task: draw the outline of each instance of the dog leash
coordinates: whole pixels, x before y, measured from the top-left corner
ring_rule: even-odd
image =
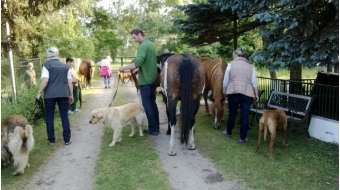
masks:
[[[116,90],[112,99],[111,103],[109,105],[110,108],[117,94],[119,85],[119,76],[117,76],[118,81],[117,84]]]
[[[45,111],[43,101],[40,97],[39,99],[36,99],[35,103],[35,107],[28,121],[32,122],[32,118],[38,106],[40,108],[43,116],[44,121],[45,119]]]

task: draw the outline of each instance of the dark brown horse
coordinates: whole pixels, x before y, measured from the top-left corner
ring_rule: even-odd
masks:
[[[169,57],[162,65],[163,65],[160,76],[160,84],[164,95],[166,99],[167,112],[168,116],[168,120],[171,127],[171,134],[169,151],[169,155],[173,156],[177,154],[174,149],[175,141],[176,112],[176,108],[178,101],[181,101],[180,108],[181,114],[180,121],[181,125],[180,140],[181,144],[186,144],[189,150],[195,149],[194,138],[194,130],[195,116],[199,108],[200,100],[204,84],[204,71],[200,63],[198,58],[191,55],[183,54],[177,54]]]
[[[212,114],[214,118],[214,122],[213,126],[216,130],[217,129],[221,128],[221,122],[223,118],[225,109],[225,98],[223,92],[223,81],[224,75],[227,65],[225,61],[220,58],[214,60],[206,57],[201,57],[200,60],[201,64],[204,69],[205,75],[205,85],[203,93],[206,114],[210,115],[209,109],[207,101],[208,97],[208,94],[211,90],[211,94],[208,99],[212,101],[211,110]]]
[[[92,86],[91,81],[92,81],[95,70],[95,64],[92,60],[88,59],[89,60],[84,60],[80,63],[78,72],[81,76],[81,86],[84,88],[92,88]]]

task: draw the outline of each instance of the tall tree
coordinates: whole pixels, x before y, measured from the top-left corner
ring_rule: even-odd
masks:
[[[288,0],[280,1],[256,0],[208,0],[207,2],[178,6],[180,10],[184,11],[187,16],[185,19],[179,19],[175,21],[179,31],[184,33],[182,40],[191,45],[202,45],[211,44],[217,42],[224,44],[236,37],[243,36],[247,31],[259,30],[259,33],[263,40],[263,47],[260,51],[255,51],[251,57],[253,60],[271,63],[275,66],[288,66],[297,64],[314,65],[319,62],[330,62],[338,65],[338,0],[323,0],[317,1],[313,0],[303,1]],[[234,25],[237,20],[237,27]]]
[[[118,39],[117,34],[118,33],[117,28],[115,23],[115,19],[108,11],[101,8],[94,8],[94,12],[91,21],[86,24],[87,28],[94,40],[94,42],[96,49],[96,56],[99,57],[103,57],[109,55],[113,57],[115,57],[117,53],[117,49],[123,44],[122,40]]]
[[[2,32],[1,39],[1,52],[2,57],[6,57],[6,53],[9,46],[11,46],[15,54],[28,55],[27,49],[19,47],[18,42],[25,41],[29,44],[31,40],[37,42],[31,46],[33,47],[37,45],[35,44],[41,42],[42,38],[36,36],[37,32],[36,30],[26,31],[22,30],[21,26],[17,23],[23,20],[27,20],[33,17],[38,17],[45,13],[52,12],[70,4],[70,0],[19,0],[15,1],[9,0],[1,0],[1,26],[2,31],[6,31],[5,26],[6,21],[10,26],[10,41],[7,40],[4,32]],[[27,25],[29,23],[25,22],[23,23]],[[36,53],[35,51],[32,52]]]

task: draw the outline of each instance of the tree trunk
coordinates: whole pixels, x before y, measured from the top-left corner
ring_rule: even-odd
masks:
[[[327,63],[327,72],[333,72],[333,64],[329,63]]]
[[[288,85],[289,91],[289,93],[295,94],[304,95],[304,89],[301,82],[302,76],[302,65],[300,64],[290,65],[290,81]]]

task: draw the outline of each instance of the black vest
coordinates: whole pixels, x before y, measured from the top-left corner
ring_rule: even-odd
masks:
[[[49,80],[47,85],[45,89],[44,90],[44,99],[52,98],[56,98],[69,97],[70,95],[68,84],[67,74],[69,69],[66,64],[62,63],[59,59],[52,59],[42,65],[49,71]]]

